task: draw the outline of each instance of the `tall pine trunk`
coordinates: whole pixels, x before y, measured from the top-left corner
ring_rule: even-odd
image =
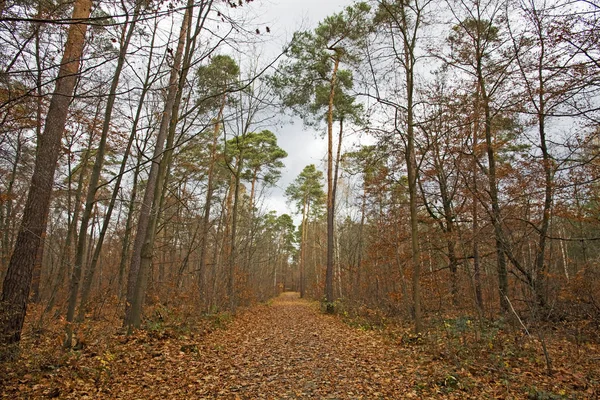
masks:
[[[335,195],[333,177],[333,115],[334,107],[335,89],[340,60],[340,55],[336,52],[334,59],[334,67],[332,73],[330,84],[330,91],[328,107],[327,121],[328,145],[327,172],[327,260],[326,269],[325,292],[326,312],[331,313],[335,312],[333,303],[334,299],[333,281],[334,263],[334,223],[335,201]]]
[[[104,163],[107,139],[110,128],[113,110],[116,98],[116,93],[127,53],[128,47],[140,13],[142,1],[138,0],[132,20],[127,29],[123,29],[119,55],[108,96],[99,143],[96,153],[96,157],[89,183],[86,198],[86,202],[81,222],[74,267],[72,272],[67,317],[66,335],[64,347],[71,347],[72,341],[74,316],[84,262],[85,244],[85,239],[93,209],[100,176]],[[97,263],[97,257],[95,262],[90,263],[84,282],[82,304],[85,305]],[[113,208],[109,207],[109,212],[105,218],[105,225],[107,226]],[[97,247],[101,248],[105,233],[101,233]],[[83,318],[84,311],[80,314]],[[114,198],[111,203],[114,205]]]
[[[35,258],[40,245],[40,240],[46,229],[46,219],[49,209],[53,183],[61,146],[61,141],[73,92],[77,79],[86,36],[87,24],[79,23],[70,26],[64,52],[47,116],[44,131],[38,143],[34,170],[21,224],[14,250],[4,282],[0,308],[0,344],[13,344],[19,342],[27,307],[27,300],[30,289]],[[76,21],[85,21],[91,14],[92,0],[76,0],[71,18]]]

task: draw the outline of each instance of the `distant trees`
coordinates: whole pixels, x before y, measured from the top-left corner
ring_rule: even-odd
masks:
[[[284,105],[291,108],[309,122],[319,122],[323,117],[327,123],[327,266],[325,292],[325,299],[328,311],[333,312],[333,302],[334,298],[333,285],[334,255],[335,183],[337,177],[334,171],[334,161],[339,160],[340,150],[335,158],[333,147],[334,139],[333,126],[334,118],[340,122],[340,134],[338,140],[338,149],[341,145],[343,120],[346,114],[353,113],[352,106],[353,100],[345,95],[344,91],[352,88],[352,76],[350,71],[342,69],[344,64],[351,64],[357,61],[357,49],[364,40],[369,29],[366,17],[371,8],[365,3],[357,3],[348,7],[342,12],[326,18],[313,32],[299,32],[295,34],[289,50],[290,60],[281,67],[280,73],[274,81],[282,96]]]
[[[317,170],[314,164],[306,166],[292,184],[290,184],[286,190],[286,195],[290,202],[295,203],[296,209],[301,212],[302,218],[302,222],[300,228],[300,243],[299,260],[300,280],[299,284],[300,296],[304,298],[306,281],[305,277],[306,271],[306,252],[310,215],[317,216],[322,208],[325,198],[325,194],[322,187],[323,173]]]

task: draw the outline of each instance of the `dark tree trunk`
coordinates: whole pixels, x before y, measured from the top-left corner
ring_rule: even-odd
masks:
[[[128,279],[127,294],[127,299],[124,320],[124,324],[130,331],[132,327],[139,328],[141,321],[141,316],[143,293],[146,271],[141,268],[143,251],[146,244],[146,236],[152,217],[152,213],[159,211],[153,208],[153,201],[155,197],[155,192],[159,177],[159,171],[160,161],[163,155],[164,144],[167,136],[173,108],[179,86],[179,75],[192,7],[186,7],[179,36],[178,43],[169,80],[168,93],[153,154],[151,167],[142,203],[134,245]]]
[[[23,215],[22,223],[4,282],[0,310],[0,344],[10,344],[19,342],[25,316],[35,260],[46,225],[46,218],[49,208],[55,172],[60,152],[61,142],[69,107],[79,70],[80,61],[84,46],[87,24],[74,24],[70,26],[54,93],[51,99],[44,132],[39,142],[31,184]],[[73,20],[85,20],[90,16],[92,0],[76,0],[72,16]]]

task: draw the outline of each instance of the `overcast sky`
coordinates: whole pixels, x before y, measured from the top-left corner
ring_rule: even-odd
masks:
[[[287,206],[284,193],[285,189],[299,174],[306,165],[314,164],[319,168],[323,169],[323,161],[326,154],[326,143],[323,135],[310,129],[305,129],[301,121],[297,119],[295,123],[284,124],[284,126],[273,129],[278,138],[278,144],[288,153],[288,157],[284,160],[286,167],[282,173],[282,177],[275,188],[270,189],[268,194],[264,195],[264,211],[275,210],[280,214],[285,212],[293,215],[294,210],[290,210]],[[346,6],[351,4],[351,0],[259,0],[253,4],[261,15],[260,19],[266,21],[275,40],[267,45],[269,54],[277,54],[286,41],[290,39],[295,31],[315,28],[319,22],[327,16],[340,11]],[[295,216],[294,220],[298,223],[300,219]]]

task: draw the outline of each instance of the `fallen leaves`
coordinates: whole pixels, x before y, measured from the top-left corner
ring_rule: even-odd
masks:
[[[566,398],[591,398],[598,395],[598,370],[586,370],[566,361],[561,364],[556,360],[554,377],[544,375],[544,361],[531,356],[534,352],[523,346],[523,354],[496,359],[497,351],[508,353],[509,346],[495,343],[493,351],[483,342],[481,352],[470,354],[474,347],[465,347],[463,355],[453,348],[453,342],[425,336],[417,342],[403,332],[393,338],[390,332],[371,331],[349,326],[336,316],[320,314],[317,304],[298,299],[297,294],[286,294],[267,305],[257,305],[243,311],[226,324],[226,329],[212,329],[208,334],[191,332],[184,335],[140,331],[130,338],[115,333],[100,344],[68,353],[46,351],[37,356],[43,361],[32,362],[32,355],[24,355],[13,370],[1,369],[2,398],[127,399],[302,399],[306,398],[333,399],[444,398],[450,399],[523,398],[541,393]],[[598,348],[589,344],[587,351],[598,355]]]

